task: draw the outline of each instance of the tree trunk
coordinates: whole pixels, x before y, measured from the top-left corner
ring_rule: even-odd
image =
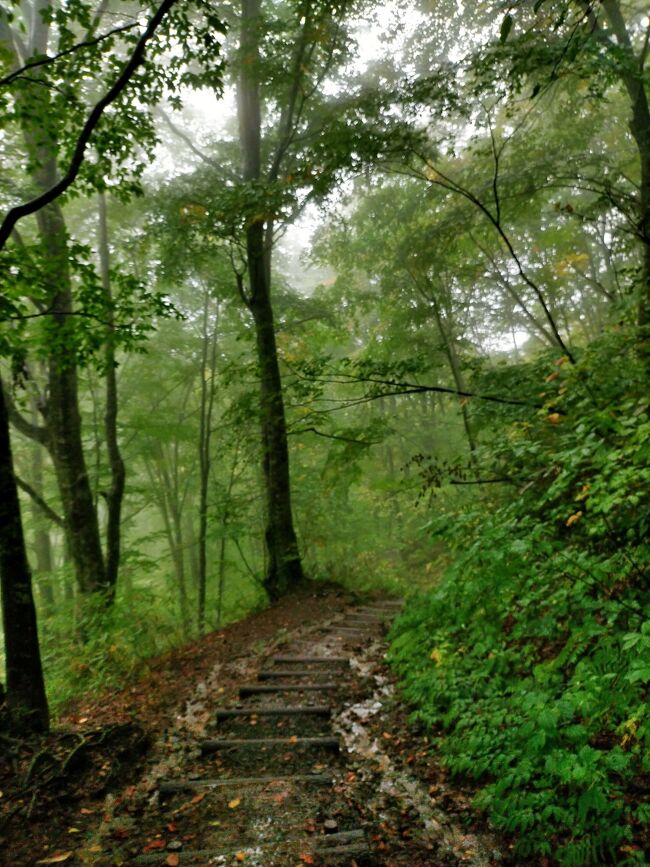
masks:
[[[264,246],[262,226],[258,224],[249,229],[247,241],[249,276],[251,287],[251,309],[255,323],[257,352],[260,377],[260,408],[263,466],[266,490],[266,542],[269,558],[265,580],[265,586],[271,598],[275,599],[287,592],[304,578],[292,516],[288,447],[284,406],[274,327],[273,314],[264,265]]]
[[[33,548],[35,560],[35,572],[44,607],[46,614],[54,613],[56,602],[54,588],[52,579],[53,563],[51,539],[47,520],[38,506],[32,499],[31,504],[32,522],[34,527],[33,534]],[[34,488],[38,493],[43,491],[43,449],[38,443],[34,443],[32,450],[32,481]]]
[[[105,495],[107,506],[106,545],[106,582],[110,599],[114,598],[118,577],[121,548],[121,515],[125,486],[126,471],[119,447],[117,425],[118,403],[115,349],[113,302],[110,279],[110,254],[109,250],[106,199],[103,192],[98,195],[100,269],[107,310],[107,329],[105,353],[106,371],[106,396],[104,426],[111,478],[110,488]]]
[[[260,411],[264,478],[266,490],[266,540],[268,562],[264,585],[271,598],[276,599],[299,583],[304,576],[292,517],[287,436],[281,378],[278,361],[271,299],[270,270],[272,239],[265,231],[264,218],[253,219],[246,232],[247,267],[249,284],[249,306],[254,319],[260,380]],[[238,90],[238,110],[244,181],[250,183],[260,179],[261,173],[261,116],[258,74],[260,60],[258,30],[260,19],[260,0],[242,0],[241,41],[242,68]]]
[[[83,450],[76,364],[72,285],[69,263],[70,253],[64,215],[56,200],[36,212],[36,222],[42,249],[41,279],[47,293],[49,341],[48,372],[48,398],[44,410],[47,432],[46,440],[54,466],[61,497],[66,532],[80,592],[103,590],[107,584],[98,522]],[[58,178],[57,160],[59,144],[55,136],[34,117],[34,102],[25,98],[22,131],[27,151],[34,166],[33,180],[38,193],[52,189]],[[29,54],[46,54],[50,20],[35,11]],[[50,108],[50,91],[40,82],[34,79],[32,95],[37,94],[36,103],[45,118]]]
[[[216,368],[217,348],[218,307],[216,304],[214,325],[211,336],[209,327],[210,297],[206,289],[204,301],[202,332],[200,426],[199,431],[199,465],[200,475],[199,508],[198,569],[198,629],[201,636],[205,631],[205,612],[207,577],[207,536],[208,514],[208,491],[211,463],[210,451],[215,390],[214,380]]]
[[[43,678],[30,570],[27,560],[17,487],[13,469],[8,416],[2,390],[0,387],[0,577],[6,659],[7,701],[12,723],[19,731],[47,732],[49,725],[49,718]]]
[[[638,197],[638,215],[637,232],[642,245],[642,273],[637,308],[637,323],[639,330],[640,354],[649,370],[650,368],[650,107],[645,85],[644,66],[644,57],[637,59],[625,20],[622,13],[618,0],[603,0],[602,7],[622,53],[620,77],[628,93],[632,115],[630,123],[630,130],[639,154],[641,182]]]

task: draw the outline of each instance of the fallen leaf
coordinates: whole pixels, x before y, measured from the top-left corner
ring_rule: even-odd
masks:
[[[82,807],[79,812],[83,815],[92,815],[96,812],[93,810],[88,808]]]
[[[36,862],[38,864],[63,864],[64,861],[69,861],[75,853],[73,852],[61,852],[57,855],[53,855],[49,858],[41,858],[41,860]]]
[[[191,801],[192,804],[197,804],[201,802],[206,796],[206,793],[199,793],[192,798]]]
[[[312,854],[306,852],[302,852],[299,857],[304,864],[308,864],[312,865],[316,863]]]
[[[295,735],[294,735],[289,738],[289,743],[294,744],[298,743],[298,737]]]
[[[352,783],[356,781],[356,773],[355,773],[351,771],[346,774],[346,780],[348,783]]]
[[[80,829],[76,827],[69,827],[67,831],[68,834],[76,834],[81,833],[81,829]]]
[[[176,824],[172,822],[169,822],[166,826],[167,830],[171,833],[177,832],[178,828]]]
[[[382,736],[383,736],[384,739],[388,740],[392,739],[393,735],[390,733],[386,731],[384,731]]]
[[[241,798],[234,798],[228,802],[228,807],[231,809],[235,809],[239,806],[241,802]]]
[[[557,413],[552,413],[547,416],[547,421],[552,424],[557,424],[560,422],[561,418],[560,414],[556,412]]]
[[[245,861],[246,858],[246,854],[242,851],[238,852],[237,852],[235,857],[237,862],[241,862]]]
[[[88,717],[82,717],[78,719],[78,724],[83,724],[87,722],[88,722]]]
[[[45,865],[62,863],[71,859],[74,853],[71,851],[60,853],[34,862],[38,865]]]
[[[146,844],[143,848],[143,853],[147,853],[158,850],[161,850],[165,848],[166,844],[163,840],[154,840]]]
[[[170,853],[167,857],[165,864],[169,867],[177,867],[180,863],[180,858],[178,854],[174,853]]]

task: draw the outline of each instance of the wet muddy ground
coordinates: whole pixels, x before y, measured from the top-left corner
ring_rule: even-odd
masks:
[[[185,656],[182,669],[196,674],[191,689],[185,683],[172,707],[172,694],[150,733],[150,748],[123,778],[91,798],[72,799],[49,834],[39,815],[35,824],[42,834],[20,843],[13,827],[3,842],[7,865],[61,863],[107,867],[124,864],[197,865],[257,865],[263,867],[302,865],[387,865],[417,867],[500,864],[507,862],[496,841],[485,835],[471,812],[443,804],[444,781],[431,782],[432,761],[425,741],[406,727],[390,677],[383,663],[385,627],[397,608],[392,600],[357,600],[328,589],[317,597],[281,602],[271,618],[266,611],[195,645],[195,665]],[[404,753],[419,746],[417,763]]]

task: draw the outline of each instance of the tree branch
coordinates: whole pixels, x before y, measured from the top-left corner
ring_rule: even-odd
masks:
[[[5,387],[4,392],[5,401],[10,421],[15,428],[25,436],[39,443],[47,447],[48,441],[47,429],[30,422],[20,413],[9,391]]]
[[[287,435],[297,435],[310,432],[322,437],[365,446],[378,445],[380,441],[363,440],[331,434],[328,434],[321,431],[314,427],[308,427],[297,430],[291,430],[287,431]]]
[[[18,220],[34,213],[55,200],[73,184],[84,161],[86,148],[106,108],[114,102],[126,87],[138,67],[143,61],[147,45],[166,15],[178,0],[164,0],[150,21],[118,78],[102,99],[98,101],[88,117],[82,129],[72,156],[69,167],[65,175],[47,191],[28,202],[13,208],[9,211],[0,226],[0,251],[4,248]]]
[[[29,484],[15,474],[16,485],[21,489],[29,496],[43,513],[48,518],[60,528],[64,528],[64,521]]]
[[[0,87],[6,87],[16,79],[20,78],[29,70],[51,64],[62,58],[71,54],[85,47],[89,47],[94,46],[118,34],[132,29],[138,26],[138,21],[118,27],[93,39],[86,40],[75,45],[56,54],[28,62],[8,75],[0,79]]]

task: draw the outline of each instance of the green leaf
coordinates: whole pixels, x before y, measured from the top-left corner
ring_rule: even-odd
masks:
[[[500,32],[500,41],[503,45],[505,43],[512,29],[513,23],[513,18],[511,14],[507,14],[504,18],[501,25]]]

